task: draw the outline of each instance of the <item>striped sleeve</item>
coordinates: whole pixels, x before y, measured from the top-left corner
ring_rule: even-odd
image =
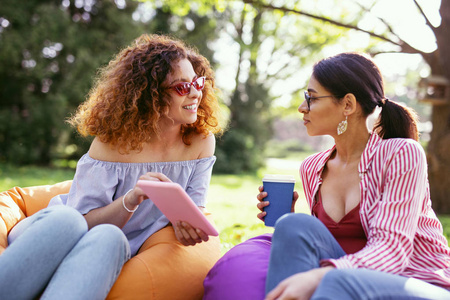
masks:
[[[373,160],[372,171],[367,174],[369,182],[374,182],[375,178],[382,172],[382,182],[381,186],[382,194],[381,199],[372,199],[369,220],[368,240],[366,246],[359,252],[336,259],[325,260],[320,263],[325,266],[331,264],[338,268],[368,268],[398,274],[404,271],[408,265],[413,252],[414,240],[423,203],[427,198],[427,171],[426,158],[422,148],[417,142],[398,139],[386,144],[379,149],[378,158]],[[371,198],[371,191],[368,187],[366,197]]]

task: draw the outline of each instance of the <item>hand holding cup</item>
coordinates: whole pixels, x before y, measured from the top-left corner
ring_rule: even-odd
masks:
[[[293,176],[287,175],[265,175],[263,179],[263,186],[258,187],[260,192],[257,196],[257,198],[260,202],[256,205],[262,212],[257,215],[258,218],[264,221],[266,226],[274,226],[277,219],[286,213],[293,212],[295,203],[298,198],[298,194],[294,190],[295,180]]]

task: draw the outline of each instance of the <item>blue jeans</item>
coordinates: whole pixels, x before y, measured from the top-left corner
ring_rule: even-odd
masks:
[[[118,227],[108,224],[97,225],[88,231],[87,223],[82,215],[75,209],[61,205],[49,207],[40,211],[17,224],[10,232],[8,238],[9,245],[0,256],[0,294],[2,299],[33,299],[42,295],[40,299],[105,299],[108,293],[118,276],[123,265],[130,257],[129,244],[124,234]]]
[[[346,254],[333,236],[321,221],[311,215],[290,213],[284,216],[277,221],[273,235],[269,266],[266,282],[266,294],[278,285],[281,281],[294,274],[320,267],[319,263],[321,259],[338,258]],[[379,271],[366,269],[335,269],[326,274],[317,288],[311,299],[353,299],[358,300],[367,299],[450,299],[450,291],[418,279],[410,278]]]

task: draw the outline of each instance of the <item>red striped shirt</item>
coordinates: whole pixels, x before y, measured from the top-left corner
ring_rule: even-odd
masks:
[[[358,168],[360,176],[360,216],[363,228],[367,237],[367,244],[362,250],[339,258],[321,261],[322,265],[332,264],[337,268],[365,268],[378,270],[409,277],[414,277],[450,289],[450,250],[446,239],[443,235],[442,226],[431,207],[427,174],[427,166],[425,154],[420,144],[411,139],[382,139],[376,134],[372,134],[362,155]],[[312,210],[314,198],[322,181],[321,174],[326,163],[335,148],[312,155],[303,161],[300,168],[300,174],[307,202]]]

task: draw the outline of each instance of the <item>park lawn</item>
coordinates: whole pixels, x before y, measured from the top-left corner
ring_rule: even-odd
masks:
[[[39,185],[48,185],[63,181],[72,179],[74,175],[74,169],[52,168],[33,166],[15,166],[7,164],[0,164],[0,192],[16,186],[25,187]]]
[[[296,180],[295,189],[299,193],[300,197],[296,204],[296,211],[308,213],[308,208],[303,196],[303,191],[298,173],[299,161],[289,161],[285,160],[271,159],[265,168],[259,170],[256,175],[213,175],[208,195],[208,210],[213,213],[217,228],[220,233],[222,252],[223,254],[233,246],[248,239],[264,233],[269,233],[273,232],[273,228],[264,226],[263,222],[259,220],[256,216],[259,212],[256,206],[257,202],[256,195],[259,193],[258,188],[262,183],[261,178],[266,174],[283,174],[294,175]]]
[[[309,211],[305,202],[298,172],[299,163],[301,159],[295,160],[269,159],[267,166],[254,175],[245,174],[241,175],[213,175],[208,195],[208,202],[207,209],[213,214],[216,226],[220,234],[222,253],[227,251],[237,244],[260,234],[273,232],[273,228],[265,226],[256,216],[259,211],[256,207],[257,201],[256,197],[263,175],[267,173],[276,174],[287,174],[294,175],[296,179],[295,189],[300,195],[296,205],[296,212],[308,213]],[[53,184],[62,181],[72,179],[74,174],[74,169],[47,168],[34,166],[22,167],[0,164],[0,192],[16,186],[23,187],[37,185]],[[450,236],[450,216],[439,216],[444,228],[444,234],[448,240]]]

